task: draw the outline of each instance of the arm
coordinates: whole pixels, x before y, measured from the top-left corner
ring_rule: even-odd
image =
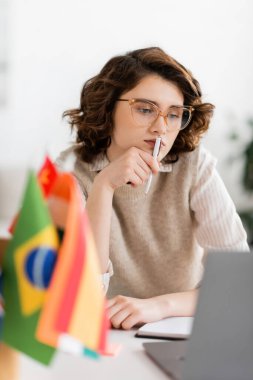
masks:
[[[92,189],[87,200],[86,207],[94,237],[101,265],[102,273],[106,272],[108,268],[109,256],[109,250],[110,230],[112,210],[112,203],[114,192],[116,189],[128,183],[135,187],[141,185],[147,180],[151,170],[153,173],[157,173],[159,169],[157,161],[148,153],[136,148],[130,148],[121,156],[112,162],[97,175],[94,181]]]
[[[95,179],[93,184],[92,191],[87,199],[86,208],[96,244],[97,250],[99,254],[100,261],[101,265],[102,273],[106,272],[108,268],[109,254],[109,245],[110,229],[112,209],[112,202],[114,191],[104,184],[99,174]]]
[[[191,291],[177,293],[167,294],[147,299],[139,299],[122,296],[117,296],[108,301],[108,314],[113,327],[118,328],[129,329],[136,325],[160,320],[167,317],[180,316],[190,316],[194,315],[197,302],[198,290],[189,290]]]
[[[190,205],[194,213],[196,221],[196,237],[200,245],[207,250],[216,249],[221,249],[246,251],[249,250],[247,242],[247,237],[239,216],[236,211],[235,206],[226,189],[220,177],[215,168],[215,161],[209,153],[205,149],[201,149],[200,152],[198,165],[196,182],[191,192]]]

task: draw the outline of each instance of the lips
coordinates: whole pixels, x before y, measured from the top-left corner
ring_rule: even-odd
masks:
[[[152,148],[154,148],[155,144],[155,140],[143,140]]]
[[[155,144],[156,140],[157,139],[150,139],[148,140],[144,140],[145,142],[153,148]],[[165,144],[161,139],[161,147],[164,146],[165,146]]]

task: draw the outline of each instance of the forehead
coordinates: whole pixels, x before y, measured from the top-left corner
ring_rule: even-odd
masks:
[[[141,80],[135,87],[123,94],[129,98],[144,98],[155,102],[161,106],[171,105],[175,104],[176,105],[183,105],[184,99],[183,94],[180,89],[180,88],[176,86],[173,82],[167,80],[157,75],[148,75]]]

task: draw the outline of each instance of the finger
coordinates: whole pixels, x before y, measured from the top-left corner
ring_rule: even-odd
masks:
[[[144,161],[142,157],[139,157],[138,161],[137,162],[137,163],[146,174],[149,175],[151,171],[151,169],[149,165]]]
[[[134,312],[136,313],[129,314],[125,320],[121,322],[121,325],[122,329],[127,330],[131,329],[133,327],[138,324],[143,323],[143,321],[141,316],[138,312]]]
[[[122,309],[124,308],[124,305],[119,303],[116,303],[107,310],[108,318],[110,319]]]
[[[152,172],[155,174],[159,172],[160,168],[159,163],[157,159],[157,158],[152,157]]]
[[[110,321],[113,327],[116,328],[120,328],[125,319],[129,316],[130,312],[128,308],[125,308],[121,310],[110,319]]]
[[[150,168],[145,164],[143,165],[145,165],[145,169],[140,165],[138,164],[134,169],[135,174],[141,179],[142,183],[144,183],[147,179],[149,176],[151,172]]]
[[[130,178],[129,182],[130,182],[132,186],[135,186],[142,185],[144,181],[142,179],[138,174],[134,171],[131,177]]]
[[[134,169],[135,173],[139,176],[142,181],[142,183],[146,182],[151,172],[157,172],[159,169],[159,165],[157,161],[152,158],[151,159],[152,163],[154,160],[155,162],[156,169],[152,169],[140,156],[139,159],[137,163],[137,165]]]
[[[112,298],[108,300],[107,299],[106,305],[108,309],[116,303],[117,301],[116,297],[115,297],[113,298]]]
[[[159,165],[157,159],[156,159],[150,154],[146,152],[142,151],[140,151],[140,155],[142,159],[148,166],[152,171],[155,175],[158,171],[159,173]]]

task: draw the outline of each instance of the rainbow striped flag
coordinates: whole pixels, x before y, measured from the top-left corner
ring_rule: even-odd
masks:
[[[62,335],[69,335],[82,344],[87,351],[99,353],[105,350],[107,333],[109,324],[106,313],[105,298],[101,284],[100,277],[101,273],[93,238],[86,213],[82,203],[80,191],[76,181],[72,175],[64,173],[58,175],[48,200],[53,217],[58,227],[64,229],[64,236],[59,251],[57,263],[52,277],[44,306],[42,311],[37,330],[37,337],[40,341],[53,347],[58,347]]]
[[[3,259],[3,291],[5,312],[3,330],[3,341],[18,350],[45,364],[50,362],[55,350],[51,346],[41,343],[36,339],[35,334],[41,310],[44,304],[47,288],[49,284],[56,259],[58,247],[58,236],[50,215],[37,179],[34,173],[30,172],[28,178],[21,209],[17,221],[13,237],[8,246]]]

